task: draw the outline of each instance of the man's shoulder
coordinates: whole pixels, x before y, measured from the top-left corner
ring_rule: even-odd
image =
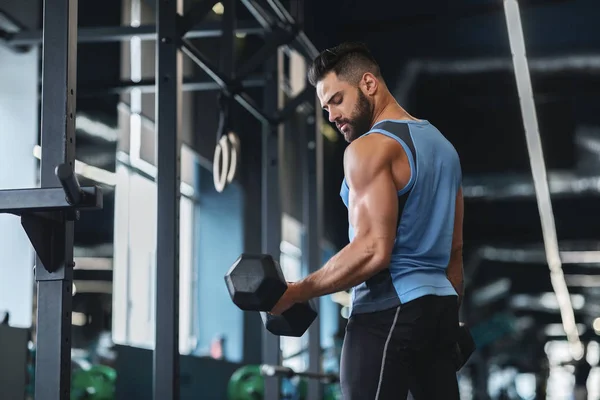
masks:
[[[355,140],[346,147],[344,154],[344,167],[347,171],[357,167],[363,170],[377,170],[390,164],[397,158],[399,153],[402,149],[399,144],[397,149],[393,144],[394,140],[382,135],[365,135]]]
[[[355,140],[346,147],[344,158],[348,157],[352,159],[356,159],[362,161],[365,159],[375,159],[381,162],[392,162],[398,158],[404,156],[404,151],[401,144],[395,138],[375,132],[372,132]]]

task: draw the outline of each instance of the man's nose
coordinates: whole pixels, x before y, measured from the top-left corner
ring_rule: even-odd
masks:
[[[340,114],[336,112],[332,111],[330,111],[329,114],[329,121],[333,123],[337,120],[340,119]]]

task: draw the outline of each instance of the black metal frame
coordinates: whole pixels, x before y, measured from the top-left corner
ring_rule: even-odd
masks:
[[[71,323],[72,305],[74,221],[78,216],[79,208],[102,209],[102,193],[98,187],[81,188],[74,172],[75,152],[75,137],[77,26],[77,0],[44,0],[41,129],[41,189],[0,190],[0,212],[19,215],[23,226],[36,252],[35,278],[37,282],[37,340],[35,394],[36,399],[53,399],[68,400],[70,396],[71,344]]]
[[[44,32],[23,31],[12,33],[0,32],[0,39],[15,48],[43,43],[43,68],[41,189],[14,191],[0,191],[0,212],[18,213],[38,255],[36,278],[38,285],[38,348],[36,366],[36,399],[69,399],[71,293],[73,269],[73,220],[79,208],[102,208],[102,196],[99,188],[80,188],[73,171],[75,144],[75,96],[77,43],[127,40],[134,36],[156,41],[156,80],[134,84],[120,84],[106,92],[122,92],[135,86],[147,89],[154,83],[156,92],[157,148],[157,264],[156,337],[154,359],[154,399],[174,400],[179,398],[178,320],[179,210],[180,99],[182,88],[182,71],[178,51],[188,55],[215,83],[188,80],[186,90],[217,89],[246,109],[262,123],[262,247],[265,252],[278,256],[281,237],[281,219],[278,177],[278,126],[302,103],[315,101],[311,87],[279,109],[277,50],[283,45],[290,45],[311,61],[318,53],[292,17],[277,0],[241,0],[261,26],[245,21],[235,21],[233,0],[227,2],[228,9],[222,24],[200,22],[216,1],[208,0],[198,3],[185,15],[179,15],[176,1],[156,0],[156,26],[88,28],[77,30],[77,0],[44,0]],[[266,35],[265,45],[238,70],[234,71],[233,46],[233,31],[240,33]],[[190,38],[223,36],[222,68],[218,69],[191,43]],[[279,338],[265,331],[263,338],[263,363],[280,364]],[[318,239],[320,230],[311,224],[310,264],[316,267],[319,263]],[[278,378],[267,378],[264,397],[270,400],[279,398]],[[243,88],[264,84],[264,103],[261,107]],[[318,373],[318,341],[311,344],[311,369]],[[264,79],[254,81],[251,75],[261,64],[265,64]],[[319,182],[309,184],[311,198],[319,190]],[[311,200],[308,218],[315,217],[315,201]],[[313,156],[308,162],[319,164]]]
[[[156,85],[155,106],[157,165],[157,226],[156,267],[156,303],[153,394],[155,400],[175,400],[179,399],[179,226],[180,180],[180,141],[182,64],[178,49],[178,30],[179,6],[183,0],[156,0],[156,23],[157,29],[156,52]]]
[[[321,265],[323,252],[320,241],[323,236],[322,228],[323,212],[323,138],[319,131],[319,122],[316,118],[312,123],[303,128],[301,144],[306,155],[302,166],[303,196],[303,223],[305,230],[303,245],[303,273],[309,274],[319,269]],[[320,320],[318,317],[310,327],[308,332],[309,336],[308,350],[309,360],[308,370],[316,374],[321,373],[321,343]],[[321,399],[323,387],[321,381],[312,378],[308,383],[308,390],[307,399]],[[319,311],[319,300],[314,302],[315,309]]]
[[[279,125],[263,122],[262,135],[261,167],[262,185],[261,203],[262,231],[262,252],[272,255],[276,260],[280,260],[280,251],[282,220],[279,181]],[[265,64],[265,77],[267,82],[264,89],[264,108],[266,112],[273,113],[277,111],[280,96],[279,87],[277,54],[273,54]],[[262,363],[280,365],[281,361],[280,341],[279,337],[272,334],[263,328],[262,335]],[[265,378],[264,399],[280,399],[280,377],[274,376]]]

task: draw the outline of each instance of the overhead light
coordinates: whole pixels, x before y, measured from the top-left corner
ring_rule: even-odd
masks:
[[[560,337],[564,335],[564,330],[562,326],[562,324],[549,324],[545,327],[544,331],[547,336],[549,336]],[[580,335],[582,335],[586,332],[587,328],[584,324],[577,324],[577,328]]]
[[[495,261],[517,263],[539,263],[543,261],[547,261],[544,250],[533,248],[506,248],[491,246],[482,246],[479,251],[481,257],[488,260]],[[566,251],[560,251],[559,254],[562,264],[600,264],[600,251],[596,250],[584,251],[578,251],[568,250]]]
[[[532,174],[541,223],[547,261],[550,271],[550,279],[560,311],[562,322],[573,358],[580,359],[583,355],[583,347],[578,334],[573,308],[566,283],[564,278],[549,190],[547,176],[538,124],[528,63],[518,1],[514,0],[504,0],[504,8],[517,88],[520,100],[520,104]]]
[[[556,295],[553,293],[543,293],[539,299],[539,303],[544,307],[550,309],[559,309],[559,304]],[[584,308],[585,302],[585,297],[581,294],[571,294],[570,299],[572,306],[574,310],[580,310]]]
[[[544,293],[539,296],[537,295],[519,294],[512,296],[509,302],[512,307],[517,309],[538,310],[560,310],[560,304],[555,294],[551,292],[549,293]],[[574,309],[579,310],[583,309],[585,302],[585,297],[580,294],[572,294],[570,300]]]
[[[86,325],[88,323],[88,319],[86,314],[85,313],[77,312],[73,312],[72,315],[72,325],[81,327]]]
[[[598,275],[571,274],[567,274],[569,275],[565,275],[565,279],[569,287],[579,287],[596,288],[600,287],[600,276]]]
[[[593,322],[593,328],[596,334],[600,335],[600,318],[596,318]]]
[[[217,2],[212,8],[213,12],[218,15],[222,15],[224,12],[224,6],[221,2]]]

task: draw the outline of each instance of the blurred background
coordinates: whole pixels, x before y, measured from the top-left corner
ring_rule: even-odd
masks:
[[[462,399],[600,399],[600,245],[598,204],[600,189],[600,6],[596,0],[520,0],[519,4],[552,207],[555,229],[543,232],[502,0],[391,2],[381,0],[336,2],[283,0],[318,51],[350,39],[366,42],[381,65],[383,75],[399,103],[413,115],[434,123],[457,148],[463,166],[465,203],[464,252],[466,295],[460,318],[469,325],[479,349],[459,374]],[[84,213],[75,226],[75,260],[72,325],[73,399],[151,399],[155,316],[156,186],[154,118],[155,0],[106,0],[99,2],[79,1],[79,37],[77,69],[77,172],[82,183],[100,185],[105,193],[103,211]],[[258,315],[243,313],[233,305],[223,283],[223,275],[240,253],[260,242],[257,219],[260,211],[261,124],[237,104],[232,108],[232,127],[240,137],[242,160],[237,179],[220,192],[214,189],[212,170],[219,118],[218,88],[202,70],[184,57],[180,224],[180,347],[182,398],[223,399],[247,398],[240,393],[263,384],[257,374],[241,379],[233,374],[243,366],[260,364],[261,321]],[[38,0],[0,0],[0,189],[34,187],[39,183],[42,1]],[[299,166],[304,156],[299,144],[299,126],[312,125],[322,139],[323,170],[320,257],[323,263],[347,243],[347,214],[339,195],[345,141],[315,108],[309,122],[301,111],[280,131],[281,264],[289,281],[303,275],[303,194]],[[32,398],[36,303],[33,273],[33,251],[17,217],[0,215],[0,354],[0,381]],[[338,373],[340,346],[348,313],[348,293],[340,293],[320,299],[320,338],[322,371]],[[261,48],[266,38],[246,5],[236,1],[235,57],[239,66]],[[201,25],[207,31],[190,39],[215,65],[221,60],[219,31],[225,6],[216,2]],[[299,371],[307,369],[307,337],[280,340],[283,364]],[[567,299],[557,297],[549,269],[549,231],[556,233]],[[298,54],[283,45],[279,50],[282,68],[304,72]],[[264,103],[260,68],[245,81],[246,91],[260,104]],[[585,351],[572,351],[560,312],[574,315],[577,340]],[[306,380],[288,379],[283,384],[284,398],[302,398]],[[279,83],[290,93],[299,93],[306,83],[292,78]],[[325,385],[323,399],[340,398],[335,384]],[[202,0],[184,0],[184,10],[191,10]]]

